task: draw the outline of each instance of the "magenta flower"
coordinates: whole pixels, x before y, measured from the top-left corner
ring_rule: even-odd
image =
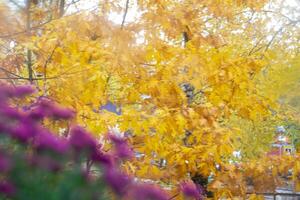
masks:
[[[0,88],[0,101],[2,105],[3,103],[4,102],[9,98],[13,96],[13,91],[15,90],[11,87],[5,85],[1,85]]]
[[[70,119],[74,117],[74,112],[72,110],[68,109],[61,108],[57,107],[53,107],[51,111],[51,117],[58,119]]]
[[[45,150],[49,150],[58,153],[65,153],[68,149],[68,145],[67,141],[61,139],[55,136],[51,133],[45,130],[43,130],[35,137],[34,141],[34,145],[37,150],[41,151]]]
[[[117,135],[113,133],[108,133],[108,137],[112,142],[116,144],[120,144],[126,142],[124,138]]]
[[[15,186],[11,183],[7,181],[3,181],[1,182],[0,183],[0,193],[1,193],[7,196],[13,196],[15,194],[16,190]]]
[[[106,168],[108,169],[109,168],[113,167],[114,163],[113,157],[111,155],[102,153],[103,152],[97,151],[93,151],[95,152],[92,152],[91,156],[91,160],[93,160],[93,161],[102,165]]]
[[[0,107],[0,114],[3,116],[5,116],[5,118],[15,119],[19,119],[23,116],[17,109],[7,106],[3,107]]]
[[[18,98],[24,97],[29,95],[35,92],[36,91],[32,88],[34,87],[23,85],[25,86],[19,86],[14,90],[14,94],[13,95]]]
[[[32,86],[28,85],[23,85],[15,87],[16,88],[9,86],[5,85],[1,85],[0,92],[0,101],[7,100],[7,98],[13,98],[11,97],[21,98],[29,95],[35,92],[35,90]]]
[[[118,158],[125,159],[132,158],[133,156],[133,151],[128,145],[126,139],[122,137],[120,137],[114,134],[109,134],[108,136],[111,141],[115,144],[115,154]]]
[[[29,118],[33,119],[34,120],[40,120],[47,116],[47,112],[41,107],[39,106],[34,107],[31,111],[30,109],[30,112],[28,114]]]
[[[133,190],[133,199],[153,200],[167,200],[169,199],[167,194],[163,191],[157,187],[156,187],[152,185],[142,184],[144,185],[137,185]]]
[[[115,155],[119,158],[124,159],[128,159],[133,157],[133,150],[128,146],[126,142],[124,143],[116,144],[115,147]]]
[[[108,169],[104,174],[104,179],[106,182],[112,189],[116,194],[120,195],[124,195],[128,189],[132,182],[132,179],[128,176],[115,169],[111,168],[112,169]]]
[[[84,128],[83,128],[79,126],[75,126],[71,128],[70,134],[71,134],[69,142],[74,149],[78,151],[87,150],[96,151],[96,147],[97,147],[96,141],[92,138],[90,134],[85,131]]]
[[[201,195],[200,192],[195,184],[191,181],[185,181],[180,184],[180,188],[183,193],[185,196],[197,199],[200,199]]]
[[[31,121],[25,118],[26,119],[22,119],[16,126],[17,127],[13,127],[10,131],[11,136],[15,139],[19,141],[24,143],[28,142],[28,140],[35,136],[37,133],[37,128],[33,123],[32,125]]]
[[[34,119],[41,119],[45,117],[51,117],[55,119],[69,119],[73,117],[74,116],[74,112],[73,111],[69,109],[61,108],[49,100],[43,99],[41,99],[38,104],[30,113],[30,117]]]

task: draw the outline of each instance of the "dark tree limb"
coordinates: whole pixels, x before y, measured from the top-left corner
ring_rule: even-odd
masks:
[[[125,12],[124,12],[121,26],[121,29],[123,29],[125,22],[128,11],[129,5],[129,0],[126,0]]]
[[[33,77],[32,60],[32,51],[29,49],[27,49],[27,61],[26,61],[28,73],[28,78],[31,84],[32,82],[33,84]],[[31,15],[30,10],[31,4],[31,0],[27,0],[26,3],[26,18],[27,16],[26,23],[26,31],[28,36],[30,35],[31,23]]]

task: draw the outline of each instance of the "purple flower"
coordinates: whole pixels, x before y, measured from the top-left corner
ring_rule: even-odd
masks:
[[[180,184],[180,188],[184,195],[188,197],[191,197],[196,199],[200,199],[201,195],[199,190],[195,184],[191,181],[185,181]]]
[[[29,113],[29,117],[33,118],[31,119],[39,120],[44,118],[45,117],[51,117],[55,119],[70,119],[74,116],[74,112],[72,110],[64,108],[59,107],[49,100],[43,98],[38,101],[37,105],[34,106]]]
[[[118,135],[113,134],[109,134],[108,136],[111,141],[115,144],[115,155],[120,158],[123,159],[132,158],[133,156],[133,151],[128,145],[125,139],[126,138],[120,137],[116,136]]]
[[[108,137],[113,143],[117,144],[121,144],[125,142],[126,142],[124,138],[117,135],[113,133],[108,133]]]
[[[131,185],[132,181],[130,177],[113,168],[109,168],[104,174],[104,179],[106,182],[112,189],[116,194],[120,195],[124,195],[126,192],[129,186]]]
[[[30,139],[37,134],[37,128],[35,124],[32,124],[32,121],[29,120],[25,118],[26,119],[22,119],[16,126],[12,128],[10,132],[12,137],[17,140],[21,142],[25,143]]]
[[[119,143],[121,144],[116,144],[115,149],[115,154],[118,158],[125,159],[132,158],[133,156],[133,150],[126,144],[128,143]]]
[[[1,85],[0,88],[0,100],[1,104],[9,98],[12,97],[13,93],[12,91],[14,90],[13,88],[6,85]]]
[[[25,85],[23,86],[19,86],[14,90],[14,94],[13,95],[18,98],[24,97],[29,95],[35,92],[35,90],[33,89],[34,88],[28,85],[27,86]]]
[[[152,185],[142,184],[144,185],[137,185],[133,190],[133,194],[132,192],[133,198],[134,199],[151,200],[165,200],[169,199],[167,194],[163,191],[157,187]]]
[[[96,142],[91,136],[91,135],[84,130],[85,129],[79,126],[75,126],[73,127],[72,127],[70,132],[71,134],[69,142],[74,149],[78,151],[87,150],[96,151],[96,146],[97,148]]]
[[[19,119],[23,116],[22,115],[17,109],[7,106],[3,107],[0,107],[0,111],[1,115],[5,116],[5,118],[18,119]]]
[[[0,193],[1,193],[7,196],[13,196],[15,194],[16,190],[16,189],[13,184],[7,181],[3,181],[1,182],[0,183]]]
[[[64,153],[66,152],[68,148],[68,144],[66,141],[59,138],[55,136],[49,132],[45,130],[44,130],[41,132],[35,137],[34,142],[36,149],[40,151],[47,150],[53,151],[57,153]]]
[[[70,118],[74,117],[74,112],[72,110],[68,109],[61,108],[57,107],[53,107],[51,113],[51,117],[58,119],[72,119]]]
[[[25,85],[17,86],[16,88],[9,86],[5,85],[1,85],[0,88],[0,101],[5,101],[9,98],[15,97],[20,98],[24,97],[31,94],[35,92],[34,88],[33,87],[29,85]]]
[[[98,151],[94,151],[91,155],[91,160],[93,160],[93,161],[102,165],[106,168],[108,169],[109,168],[113,167],[114,163],[113,157],[111,155],[102,153],[103,152]]]
[[[38,106],[39,107],[36,107],[31,110],[30,111],[28,115],[29,117],[30,118],[34,120],[40,120],[47,116],[47,113],[43,108]]]

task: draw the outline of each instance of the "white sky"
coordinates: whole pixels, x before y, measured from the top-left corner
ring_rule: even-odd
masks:
[[[97,6],[101,0],[82,0],[77,3],[76,2],[76,6],[71,6],[68,8],[68,12],[76,12],[78,8],[79,9],[88,10],[86,11],[91,10]],[[299,10],[298,14],[293,13],[297,16],[291,16],[289,11],[287,10],[283,12],[285,12],[284,14],[290,17],[295,20],[300,18],[300,0],[283,0],[285,5],[289,6],[291,10],[292,9],[297,9]],[[137,0],[129,0],[130,3],[128,11],[126,18],[126,22],[130,22],[134,21],[139,14],[137,11],[136,4]],[[113,13],[110,18],[113,22],[121,24],[123,15],[123,13]],[[27,0],[15,0],[13,1],[19,4],[19,5],[24,6],[26,1]],[[126,1],[127,0],[122,0],[121,2],[120,0],[120,4],[125,10]],[[9,0],[0,0],[0,4],[2,2],[6,3],[11,1]],[[70,0],[66,0],[67,5],[69,2],[70,4]],[[9,3],[14,7],[15,7],[13,3]]]
[[[130,3],[128,11],[126,18],[126,21],[130,22],[134,21],[137,16],[138,18],[139,12],[138,14],[136,3],[139,0],[129,0]],[[290,7],[291,9],[295,9],[298,8],[299,10],[300,11],[300,0],[282,0],[284,1],[284,5]],[[82,6],[82,8],[86,9],[94,7],[98,4],[99,0],[86,0],[85,2],[84,0],[80,6]],[[117,23],[117,22],[121,23],[122,21],[123,13],[115,13],[111,15],[111,20]],[[125,10],[126,0],[122,0],[120,4]],[[285,14],[289,16],[290,15],[289,11],[285,11],[284,15]],[[298,17],[300,17],[300,12],[298,13]],[[291,16],[291,18],[295,17],[296,16]]]

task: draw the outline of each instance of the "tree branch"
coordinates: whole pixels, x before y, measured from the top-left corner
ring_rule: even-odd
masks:
[[[21,9],[25,9],[23,7],[19,5],[16,1],[12,0],[10,0],[8,1],[12,3],[20,9],[23,10]]]
[[[59,16],[62,17],[64,15],[65,11],[64,7],[65,9],[65,0],[60,0],[59,11]]]
[[[46,88],[47,72],[47,66],[48,64],[51,60],[55,52],[55,51],[57,48],[59,44],[58,42],[53,49],[51,53],[48,57],[46,61],[45,62],[44,67],[43,65],[44,75],[44,81],[43,86],[44,90],[44,94],[46,94]]]
[[[21,35],[27,33],[28,29],[16,32],[12,32],[14,33],[0,35],[0,38],[4,38],[2,39],[9,38],[15,36]],[[47,24],[56,20],[59,20],[60,18],[56,19],[49,20],[36,26],[34,26],[30,27],[30,31],[41,28],[42,27]],[[79,12],[89,11],[91,12],[97,9],[97,7],[92,7],[94,8],[84,9],[80,11],[76,12],[75,12],[69,15],[66,16],[71,16],[81,13]]]
[[[129,0],[126,0],[126,4],[125,11],[123,17],[122,24],[121,25],[121,29],[123,29],[124,25],[128,10],[129,4]]]
[[[31,84],[33,83],[33,77],[32,60],[32,52],[28,47],[27,50],[27,62],[26,60],[28,73],[28,78]],[[30,10],[31,4],[31,0],[27,0],[26,3],[26,31],[28,36],[30,36],[31,30],[31,14]]]
[[[270,10],[262,10],[262,12],[269,13],[276,15],[278,15],[283,17],[290,21],[292,23],[298,23],[296,22],[300,20],[300,19],[298,20],[294,20],[287,16],[279,12],[277,12]]]
[[[22,78],[22,77],[6,69],[2,67],[0,67],[0,69],[6,73],[7,73],[16,77]]]

